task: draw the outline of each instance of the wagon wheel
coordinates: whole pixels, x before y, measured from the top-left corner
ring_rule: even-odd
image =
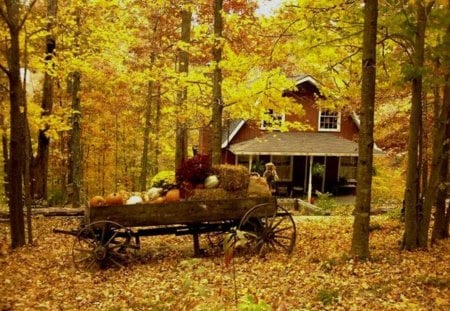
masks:
[[[246,212],[239,225],[238,230],[246,240],[246,244],[250,247],[251,252],[256,253],[260,256],[264,256],[268,252],[273,252],[291,254],[295,245],[296,237],[296,228],[295,223],[290,213],[284,208],[271,203],[263,203],[255,206]]]
[[[81,229],[75,239],[72,251],[72,255],[75,267],[79,270],[88,270],[92,271],[99,268],[103,269],[110,266],[121,267],[131,258],[135,250],[138,249],[133,238],[131,230],[122,226],[117,223],[109,221],[98,221],[90,224]]]

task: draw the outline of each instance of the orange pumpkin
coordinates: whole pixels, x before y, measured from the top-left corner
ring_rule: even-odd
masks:
[[[104,198],[101,196],[95,196],[91,198],[89,202],[89,206],[92,207],[102,206],[106,204],[105,198]]]
[[[106,205],[123,205],[124,203],[124,199],[120,194],[116,193],[112,193],[107,196],[106,195],[105,201],[106,199]]]
[[[165,197],[166,197],[166,202],[175,202],[180,201],[180,190],[178,189],[172,189],[168,191]]]
[[[165,202],[165,197],[159,197],[151,201],[150,202],[150,203],[155,204],[161,204]]]

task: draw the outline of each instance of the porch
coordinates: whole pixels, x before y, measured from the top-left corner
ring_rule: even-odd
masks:
[[[299,197],[305,194],[309,202],[316,190],[323,193],[328,192],[335,195],[342,194],[354,194],[357,186],[356,173],[358,150],[357,143],[331,133],[287,132],[285,133],[272,133],[243,142],[231,145],[228,150],[234,155],[234,164],[247,166],[250,172],[257,172],[262,175],[265,169],[264,164],[270,162],[275,164],[279,179],[277,183],[277,195],[283,197]]]

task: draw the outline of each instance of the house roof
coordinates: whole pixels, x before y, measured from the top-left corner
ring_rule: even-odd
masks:
[[[280,155],[318,156],[358,156],[358,144],[355,142],[330,133],[300,132],[279,132],[275,133],[271,132],[259,137],[231,145],[228,150],[237,155],[257,155],[261,154]],[[374,154],[379,154],[379,151],[374,150]]]
[[[242,119],[237,119],[233,120],[230,120],[227,125],[226,123],[222,132],[222,143],[221,148],[226,148],[229,143],[239,131],[241,128],[245,123],[246,122]]]

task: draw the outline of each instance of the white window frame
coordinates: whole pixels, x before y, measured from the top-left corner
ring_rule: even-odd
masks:
[[[260,129],[265,130],[278,130],[284,124],[285,120],[285,114],[283,113],[275,113],[272,108],[268,110],[263,114],[268,115],[268,116],[266,120],[261,120],[260,125]],[[269,121],[272,120],[272,122]]]
[[[341,112],[337,112],[337,121],[336,128],[322,128],[321,125],[322,114],[328,113],[329,112],[333,112],[335,111],[327,110],[319,110],[318,119],[318,131],[325,132],[340,132],[341,128]],[[324,116],[330,118],[333,116]]]

